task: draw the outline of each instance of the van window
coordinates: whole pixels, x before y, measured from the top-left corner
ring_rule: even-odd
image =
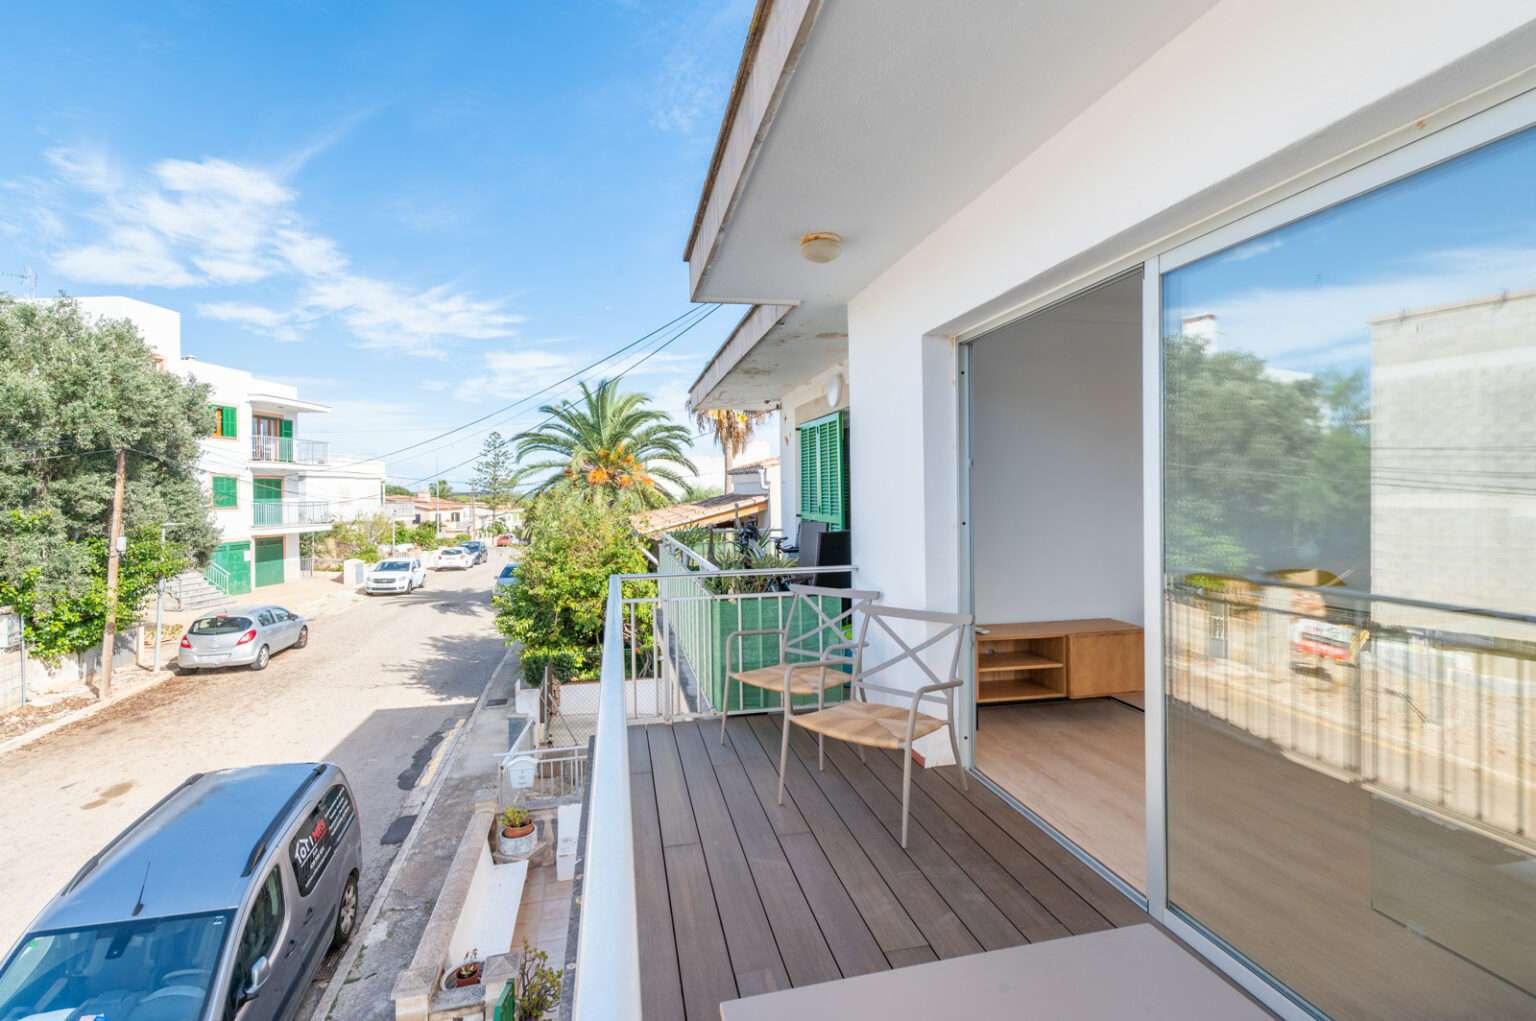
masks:
[[[284,902],[282,882],[276,866],[269,873],[253,903],[239,942],[228,997],[229,1009],[231,1013],[239,1006],[241,992],[249,985],[251,968],[261,956],[270,957],[283,923],[284,915]]]
[[[290,857],[301,896],[307,896],[314,887],[334,854],[336,846],[353,821],[355,814],[349,794],[344,785],[336,784],[323,796],[290,846]]]

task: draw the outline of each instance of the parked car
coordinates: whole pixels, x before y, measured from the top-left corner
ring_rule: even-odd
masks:
[[[516,569],[518,565],[514,563],[509,563],[504,565],[493,582],[492,597],[517,584]]]
[[[373,566],[365,575],[364,588],[369,595],[381,593],[400,592],[407,593],[426,584],[426,570],[420,558],[383,560]]]
[[[517,540],[514,535],[507,533],[496,535],[494,542],[495,546],[500,547],[512,546],[517,544]]]
[[[148,1021],[267,1021],[294,1016],[326,952],[346,944],[358,924],[361,839],[354,799],[342,770],[332,764],[302,763],[228,769],[190,777],[93,856],[35,918],[0,967],[0,1018]]]
[[[468,553],[459,546],[441,548],[438,552],[436,568],[439,570],[452,569],[466,570],[471,564],[471,559]]]
[[[477,540],[465,540],[458,545],[471,555],[471,566],[488,561],[489,549],[484,542]]]
[[[181,670],[248,664],[253,670],[265,670],[271,654],[289,647],[304,648],[309,640],[309,632],[304,618],[277,606],[252,606],[226,609],[203,615],[191,623],[181,641],[176,665]]]

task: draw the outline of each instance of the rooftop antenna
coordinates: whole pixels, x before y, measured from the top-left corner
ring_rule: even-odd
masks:
[[[138,896],[136,904],[131,912],[131,916],[137,917],[144,907],[144,903],[142,899],[144,891],[147,886],[147,879],[152,862],[147,862],[145,873]]]
[[[35,273],[31,267],[24,265],[22,273],[0,273],[0,276],[8,277],[22,281],[24,286],[29,289],[31,298],[36,299],[36,284],[37,282]]]

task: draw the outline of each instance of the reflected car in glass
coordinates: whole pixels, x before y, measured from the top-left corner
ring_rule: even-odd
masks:
[[[272,654],[290,647],[304,648],[310,638],[305,618],[277,606],[269,605],[223,609],[200,617],[189,626],[180,643],[175,668],[185,671],[203,668],[242,665],[255,670],[265,669]]]
[[[294,1016],[326,952],[348,942],[359,919],[360,828],[351,791],[341,770],[333,764],[298,763],[229,769],[190,777],[93,856],[36,917],[0,966],[0,1019],[140,1021],[212,1021],[217,1018],[266,1021]]]

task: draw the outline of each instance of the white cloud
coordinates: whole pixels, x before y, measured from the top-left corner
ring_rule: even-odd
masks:
[[[475,402],[485,399],[520,399],[553,385],[576,370],[578,364],[574,358],[546,349],[491,350],[483,356],[481,371],[460,381],[453,395],[457,400]],[[536,399],[541,403],[556,396],[552,394]]]
[[[57,147],[46,154],[62,185],[95,200],[84,216],[91,238],[85,241],[61,241],[52,259],[55,268],[77,280],[110,285],[181,287],[250,284],[270,279],[293,280],[294,303],[289,308],[268,308],[233,301],[199,305],[199,313],[284,340],[301,340],[303,326],[323,316],[343,323],[364,347],[437,355],[453,340],[509,337],[522,318],[505,310],[505,299],[482,299],[446,283],[420,290],[356,271],[337,243],[309,228],[295,209],[299,196],[272,171],[214,158],[194,161],[166,158],[136,177],[122,171],[100,152]]]

